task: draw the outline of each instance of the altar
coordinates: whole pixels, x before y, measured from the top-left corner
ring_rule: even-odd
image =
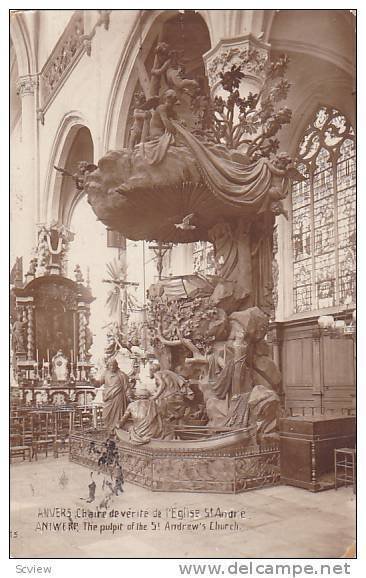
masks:
[[[48,263],[41,269],[34,263],[27,274],[25,282],[14,287],[11,294],[12,340],[12,362],[13,378],[12,397],[20,404],[39,406],[44,405],[66,405],[71,404],[90,405],[95,397],[95,389],[90,380],[90,370],[92,366],[89,350],[92,344],[92,337],[89,327],[90,305],[94,299],[91,293],[90,287],[83,285],[79,273],[75,281],[61,274],[60,268],[56,268],[51,253]]]

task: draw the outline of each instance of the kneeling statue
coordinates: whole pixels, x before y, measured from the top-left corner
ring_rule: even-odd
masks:
[[[158,412],[157,405],[154,399],[151,399],[149,391],[145,389],[136,391],[136,399],[129,404],[119,423],[119,428],[122,428],[129,419],[132,419],[133,424],[129,430],[129,437],[132,444],[145,444],[154,438],[160,439],[164,437],[163,432],[163,422],[161,417]]]

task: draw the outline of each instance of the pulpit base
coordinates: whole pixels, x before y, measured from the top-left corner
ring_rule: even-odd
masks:
[[[197,442],[196,446],[191,442],[176,439],[174,442],[154,441],[142,446],[135,446],[128,441],[118,440],[117,444],[119,459],[123,469],[125,481],[142,486],[153,491],[172,492],[238,493],[264,487],[277,485],[280,480],[279,457],[279,447],[275,444],[267,447],[251,446],[241,447],[237,444],[233,446],[204,449],[205,442]],[[98,462],[102,446],[106,439],[106,433],[95,431],[91,432],[71,435],[70,460],[92,469],[98,469]]]

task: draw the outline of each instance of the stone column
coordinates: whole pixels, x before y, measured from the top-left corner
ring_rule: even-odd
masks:
[[[22,193],[23,201],[22,235],[22,246],[21,248],[26,267],[31,255],[32,250],[36,243],[37,202],[36,177],[37,152],[36,148],[37,114],[36,109],[37,107],[38,75],[28,75],[19,77],[17,85],[17,93],[21,96],[22,110],[22,149],[21,158],[15,159],[16,164],[21,166],[22,170],[23,180],[19,185]]]

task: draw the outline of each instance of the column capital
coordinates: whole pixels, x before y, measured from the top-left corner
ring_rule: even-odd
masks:
[[[265,74],[265,67],[269,58],[270,44],[263,42],[251,34],[248,34],[220,40],[215,47],[203,55],[207,75],[211,89],[215,89],[221,79],[220,75],[231,69],[232,65],[241,66],[241,70],[248,76],[255,80],[260,84],[263,82]]]
[[[37,74],[32,75],[27,75],[19,77],[17,83],[17,94],[22,97],[28,95],[33,95],[38,87],[39,85],[39,79]]]

